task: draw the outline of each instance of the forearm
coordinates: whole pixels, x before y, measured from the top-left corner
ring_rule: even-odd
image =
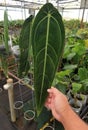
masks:
[[[61,116],[63,116],[61,118],[62,120],[61,121],[65,129],[66,130],[88,130],[88,125],[80,119],[76,113],[72,110],[70,106],[68,106],[68,109],[63,112]]]

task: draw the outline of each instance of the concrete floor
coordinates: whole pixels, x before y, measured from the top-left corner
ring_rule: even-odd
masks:
[[[28,124],[23,128],[19,127],[22,125],[20,124],[21,120],[20,119],[18,120],[14,123],[11,122],[10,117],[9,101],[8,96],[8,91],[3,89],[3,85],[5,84],[5,79],[3,83],[0,79],[0,89],[2,89],[2,91],[0,91],[0,130],[35,130],[35,127],[34,129],[30,129]],[[28,88],[24,86],[22,86],[22,94],[20,94],[19,88],[16,84],[16,86],[14,86],[14,93],[15,101],[17,101],[21,99],[22,96],[23,100],[24,103],[28,101],[29,99],[30,101],[31,95],[31,90]],[[33,126],[34,128],[34,125]]]

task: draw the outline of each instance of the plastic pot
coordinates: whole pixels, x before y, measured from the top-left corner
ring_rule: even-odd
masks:
[[[82,106],[82,104],[78,99],[75,104],[75,100],[73,99],[72,98],[69,102],[69,103],[74,111],[78,114],[80,113]]]

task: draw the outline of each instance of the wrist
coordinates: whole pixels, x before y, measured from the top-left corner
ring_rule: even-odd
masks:
[[[64,113],[61,113],[60,120],[59,120],[63,125],[65,129],[66,130],[77,130],[78,127],[80,130],[88,130],[88,126],[80,119],[78,115],[74,112],[70,106],[71,105],[67,105],[66,109],[62,112]]]
[[[72,110],[69,104],[67,104],[63,111],[60,113],[60,120],[59,120],[63,125],[64,121],[65,119],[66,121],[66,119],[69,115],[69,114]]]

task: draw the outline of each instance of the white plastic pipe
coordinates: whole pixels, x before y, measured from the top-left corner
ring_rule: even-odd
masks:
[[[13,106],[14,104],[14,98],[13,85],[13,80],[12,79],[8,79],[7,82],[8,83],[4,85],[4,89],[7,90],[8,90],[9,103],[11,115],[11,121],[14,122],[16,121],[16,113]]]

